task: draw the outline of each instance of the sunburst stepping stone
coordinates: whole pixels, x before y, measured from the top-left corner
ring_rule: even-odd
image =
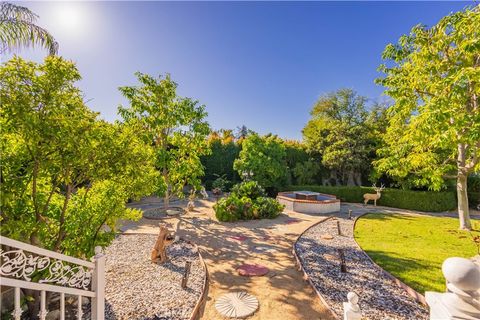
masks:
[[[257,298],[251,295],[246,292],[232,292],[222,295],[215,303],[215,307],[219,313],[226,317],[233,318],[244,318],[254,313],[258,308],[259,304]]]
[[[266,267],[258,264],[244,264],[237,268],[237,272],[242,276],[262,276],[268,273],[269,271],[270,270]]]

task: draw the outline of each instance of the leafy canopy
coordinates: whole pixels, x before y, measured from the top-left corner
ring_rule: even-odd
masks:
[[[303,130],[305,143],[309,151],[320,154],[322,164],[329,169],[336,170],[341,173],[344,180],[347,173],[366,171],[370,166],[371,159],[375,146],[376,114],[381,112],[381,107],[374,108],[370,114],[366,106],[367,98],[360,96],[354,91],[350,89],[341,89],[320,97],[311,111],[311,118]]]
[[[256,181],[261,185],[265,187],[276,187],[284,183],[286,176],[285,147],[280,139],[276,136],[272,135],[260,136],[255,133],[251,133],[242,141],[242,149],[238,157],[234,163],[234,168],[242,178],[251,178]]]
[[[155,177],[152,159],[154,152],[135,136],[131,128],[115,124],[110,124],[98,119],[98,115],[85,107],[81,91],[74,85],[81,77],[74,64],[61,58],[50,56],[41,65],[15,57],[0,67],[0,145],[2,157],[1,170],[2,183],[1,222],[2,235],[25,241],[71,255],[82,257],[91,255],[96,245],[106,246],[113,237],[118,219],[135,219],[140,217],[140,211],[125,208],[126,201],[151,192],[148,182]]]
[[[378,152],[382,158],[376,162],[377,169],[399,178],[409,178],[412,185],[427,186],[435,190],[443,188],[445,176],[459,171],[463,174],[480,170],[478,159],[480,149],[480,11],[478,6],[442,18],[438,24],[430,28],[420,25],[415,26],[408,35],[401,36],[397,44],[387,45],[382,57],[387,61],[379,68],[386,76],[376,82],[386,87],[386,93],[396,101],[389,111],[389,127],[384,137],[385,147]]]
[[[165,197],[165,205],[168,206],[168,199],[172,194],[183,196],[182,190],[185,185],[193,185],[196,189],[200,187],[200,178],[203,174],[203,167],[200,160],[201,156],[209,153],[208,143],[206,138],[210,131],[209,126],[205,119],[207,115],[204,105],[199,105],[198,101],[187,98],[179,97],[176,92],[177,84],[168,76],[155,78],[137,71],[136,75],[140,86],[128,86],[119,88],[122,93],[130,102],[130,106],[126,107],[120,106],[118,111],[126,123],[134,127],[145,143],[154,147],[155,153],[155,164],[160,173],[160,178],[155,182],[158,194]]]

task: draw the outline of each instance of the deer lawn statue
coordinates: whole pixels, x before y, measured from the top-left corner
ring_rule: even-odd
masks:
[[[159,224],[159,233],[158,237],[151,254],[151,258],[152,262],[161,264],[167,261],[166,247],[173,242],[173,237],[170,233],[166,226],[162,224]]]
[[[376,201],[381,198],[381,193],[385,188],[383,184],[382,184],[380,188],[377,188],[375,184],[374,183],[373,188],[376,192],[376,194],[373,194],[367,193],[363,195],[364,201],[364,205],[367,205],[370,200],[373,200],[374,202],[375,207],[376,205]]]

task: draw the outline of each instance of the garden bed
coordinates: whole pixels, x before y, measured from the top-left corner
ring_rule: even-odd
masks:
[[[342,303],[347,301],[347,293],[353,291],[357,293],[360,299],[359,303],[363,317],[374,320],[397,319],[428,319],[428,313],[426,307],[418,303],[402,289],[398,287],[384,271],[372,262],[365,253],[356,244],[353,238],[353,232],[354,220],[339,218],[334,218],[326,220],[307,229],[297,240],[294,246],[294,251],[300,263],[310,282],[325,302],[340,319],[343,314],[343,307]],[[338,249],[343,249],[346,263],[346,273],[340,272],[340,263],[338,257]],[[340,224],[342,235],[337,235],[337,220]]]
[[[199,302],[202,298],[206,283],[206,269],[196,246],[183,240],[177,241],[166,248],[169,261],[161,265],[150,262],[150,254],[156,240],[157,235],[135,234],[135,235],[119,235],[106,250],[106,287],[105,291],[106,299],[106,319],[116,320],[127,319],[142,319],[183,320],[191,319],[193,314],[197,311]],[[192,261],[191,268],[186,290],[180,287],[186,261]]]

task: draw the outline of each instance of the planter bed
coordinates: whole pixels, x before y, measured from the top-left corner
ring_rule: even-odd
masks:
[[[118,236],[106,250],[106,287],[105,292],[106,300],[105,313],[106,319],[116,320],[127,319],[137,319],[188,320],[193,317],[203,296],[207,275],[205,266],[196,246],[183,240],[176,241],[166,248],[169,261],[161,265],[154,264],[150,260],[150,254],[158,235],[140,234]],[[180,287],[186,261],[192,261],[191,268],[186,290]]]
[[[315,225],[305,231],[297,240],[294,246],[294,253],[297,257],[310,282],[331,309],[339,318],[343,318],[343,302],[347,301],[347,292],[352,291],[357,293],[360,299],[359,304],[362,311],[362,316],[368,319],[382,320],[391,319],[428,319],[428,312],[426,307],[418,303],[402,289],[398,287],[390,277],[380,268],[372,262],[363,250],[358,247],[353,237],[354,220],[340,218],[332,218]],[[347,273],[341,273],[337,249],[344,249]],[[337,221],[340,221],[342,236],[337,235]],[[333,239],[329,239],[328,235],[333,236]]]

